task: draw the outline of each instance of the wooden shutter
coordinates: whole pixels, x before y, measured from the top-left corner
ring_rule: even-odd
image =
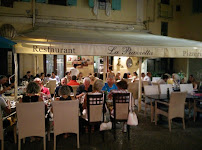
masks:
[[[95,7],[94,6],[94,0],[88,0],[89,6],[91,8]]]
[[[121,10],[121,0],[112,0],[112,9],[115,10]]]
[[[77,4],[77,0],[67,0],[67,4],[70,6],[76,6]]]

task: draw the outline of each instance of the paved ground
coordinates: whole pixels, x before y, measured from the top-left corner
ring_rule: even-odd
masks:
[[[150,122],[150,116],[144,117],[143,112],[139,112],[138,115],[139,121],[139,125],[135,127],[132,127],[131,132],[131,139],[128,141],[127,134],[122,132],[121,128],[117,129],[117,136],[116,142],[113,138],[113,132],[109,131],[105,131],[105,140],[103,143],[102,137],[99,131],[95,131],[94,133],[91,133],[90,145],[88,139],[88,134],[84,133],[80,135],[80,144],[81,150],[127,150],[125,149],[132,150],[202,150],[202,117],[196,121],[196,123],[193,122],[193,118],[186,118],[186,128],[187,129],[183,130],[181,120],[177,119],[172,122],[172,130],[173,131],[169,132],[167,123],[166,118],[162,117],[162,119],[157,126]],[[63,135],[57,137],[57,150],[71,150],[76,149],[76,135],[71,135],[66,139],[63,138]],[[43,150],[43,142],[42,140],[31,142],[26,138],[26,143],[21,145],[23,150]],[[12,135],[6,135],[5,142],[5,150],[17,150],[17,146],[13,142]],[[51,141],[47,143],[47,150],[53,150],[53,137],[51,134]]]

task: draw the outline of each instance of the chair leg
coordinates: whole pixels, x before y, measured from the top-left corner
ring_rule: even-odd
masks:
[[[16,138],[17,132],[16,126],[15,124],[13,130],[14,134],[13,132],[14,136],[14,142],[16,145],[17,141],[17,136]]]
[[[170,133],[171,131],[171,121],[168,117],[168,123]]]
[[[91,134],[91,127],[92,126],[88,125],[88,140],[90,145],[91,141],[91,136],[90,138]]]
[[[195,123],[196,113],[196,101],[194,99],[194,121]]]
[[[128,140],[130,140],[130,125],[127,125],[128,135]]]
[[[153,122],[154,118],[154,107],[155,106],[151,105],[151,122]]]
[[[18,150],[21,150],[21,140],[18,136]]]
[[[185,129],[185,122],[184,118],[182,118],[183,124],[183,129]]]
[[[80,148],[79,137],[79,131],[77,134],[77,148],[79,149]]]
[[[4,138],[2,138],[1,143],[1,149],[4,150]]]
[[[54,150],[56,150],[56,135],[54,135]]]
[[[43,138],[44,144],[44,150],[46,150],[46,134]]]

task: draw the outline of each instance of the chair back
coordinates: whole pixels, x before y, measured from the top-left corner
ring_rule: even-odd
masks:
[[[0,108],[0,140],[4,140],[4,136],[2,135],[4,135],[3,126],[2,113]]]
[[[186,98],[187,94],[187,92],[172,92],[170,98],[169,105],[169,109],[168,111],[170,118],[180,117],[184,117],[185,103]]]
[[[170,84],[161,84],[159,85],[160,87],[160,93],[163,94],[167,94],[167,90],[169,87],[169,93],[173,92],[172,85]]]
[[[149,81],[142,81],[142,83],[143,87],[147,85],[149,85]]]
[[[71,85],[71,86],[73,90],[74,96],[76,96],[76,92],[78,87],[80,86],[78,85]]]
[[[54,134],[55,136],[63,133],[74,133],[79,134],[79,101],[77,100],[72,100],[70,101],[55,101],[52,103],[53,107],[53,111],[54,129]]]
[[[132,93],[134,99],[138,99],[138,83],[132,82],[134,83],[128,83],[128,91]]]
[[[101,122],[104,118],[103,119],[104,98],[104,94],[102,93],[88,93],[87,96],[87,108],[88,122]]]
[[[152,77],[152,82],[156,82],[162,78],[160,77]]]
[[[132,79],[133,78],[127,78],[129,79],[124,79],[127,83],[131,83]]]
[[[144,94],[147,95],[155,95],[159,94],[159,89],[158,85],[148,85],[144,86]]]
[[[18,123],[17,128],[18,126],[18,131],[19,139],[20,139],[31,136],[36,136],[45,137],[45,106],[44,102],[35,102],[33,103],[18,103],[16,104],[17,118]]]
[[[191,84],[180,84],[180,91],[183,92],[192,93],[193,91],[193,85]]]
[[[127,120],[128,118],[129,108],[129,104],[131,96],[131,93],[113,93],[113,102],[114,112],[114,116],[115,120]]]
[[[56,84],[56,80],[49,80],[46,86],[48,89],[49,87],[50,94],[54,94],[55,92]]]

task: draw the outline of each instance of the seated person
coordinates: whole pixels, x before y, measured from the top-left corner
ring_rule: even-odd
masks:
[[[168,76],[164,74],[162,77],[162,79],[160,79],[156,82],[159,84],[167,84]]]
[[[77,76],[73,75],[71,80],[66,84],[70,86],[73,85],[81,85],[76,81],[76,77]]]
[[[24,77],[23,75],[23,80],[25,80],[29,82],[33,80],[34,76],[33,78],[33,74],[32,76],[30,71],[27,71],[27,73]]]
[[[40,92],[44,94],[43,95],[47,96],[47,98],[50,98],[51,97],[49,89],[43,86],[43,85],[40,78],[35,78],[34,81],[36,83],[40,86]]]
[[[64,85],[60,87],[59,92],[60,97],[57,97],[56,100],[64,101],[68,100],[72,100],[70,96],[71,91],[70,90],[69,86],[65,85]]]
[[[64,86],[62,85],[67,85],[67,79],[65,77],[61,79],[60,85],[56,87],[54,96],[57,97],[59,97],[59,91],[60,87]],[[69,87],[71,92],[73,92],[73,90],[71,86],[67,86]]]
[[[106,82],[102,89],[102,91],[105,91],[110,92],[112,90],[117,90],[117,86],[115,84],[115,78],[113,77],[109,77],[111,78],[107,78],[107,84]]]
[[[198,87],[198,85],[193,75],[190,75],[188,80],[187,83],[191,83],[193,85],[193,89],[196,90]]]
[[[4,93],[8,90],[10,90],[13,85],[13,84],[7,87],[4,86],[8,79],[6,76],[2,75],[0,77],[0,95]]]
[[[43,101],[41,97],[39,96],[40,88],[40,87],[37,83],[33,82],[29,82],[29,84],[27,85],[25,97],[24,95],[22,99],[20,99],[20,102],[36,102]]]

